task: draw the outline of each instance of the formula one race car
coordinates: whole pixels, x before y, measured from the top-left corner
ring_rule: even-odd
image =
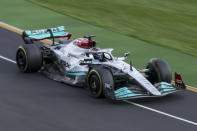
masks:
[[[180,90],[185,89],[185,85],[182,80],[181,76],[175,72],[175,84],[171,84],[172,81],[171,70],[167,63],[163,60],[154,58],[150,60],[148,64],[145,69],[137,69],[130,64],[123,62],[130,53],[125,53],[123,57],[114,57],[111,53],[113,49],[101,49],[96,47],[96,41],[92,39],[93,35],[84,36],[83,38],[78,38],[74,40],[70,40],[71,34],[65,31],[65,26],[61,26],[56,28],[28,31],[24,31],[22,36],[26,44],[20,46],[16,53],[16,59],[18,67],[21,71],[25,73],[30,72],[36,72],[38,71],[44,74],[50,78],[57,81],[66,83],[70,85],[77,86],[87,87],[93,96],[97,98],[104,97],[117,100],[130,99],[134,98],[149,97],[161,97]],[[43,44],[36,44],[33,42],[41,40],[49,38],[53,38],[53,42],[51,45]],[[54,42],[54,38],[60,38],[59,43]]]

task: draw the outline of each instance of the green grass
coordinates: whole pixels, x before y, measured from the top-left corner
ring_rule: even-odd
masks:
[[[197,56],[197,1],[195,0],[28,0],[34,2],[48,8],[63,14],[68,15],[91,24],[106,28],[111,30],[125,35],[134,37],[148,42],[175,49],[191,55]]]
[[[93,34],[97,35],[96,40],[99,42],[98,47],[112,47],[115,49],[114,54],[117,55],[123,55],[123,53],[127,51],[131,51],[131,55],[127,60],[132,60],[135,67],[144,68],[150,58],[155,57],[161,58],[166,60],[170,64],[173,71],[181,72],[186,83],[193,86],[197,86],[197,69],[196,71],[197,63],[197,58],[193,56],[187,55],[183,53],[166,48],[154,45],[128,36],[122,35],[118,33],[86,23],[68,16],[60,14],[51,10],[44,8],[28,2],[24,0],[1,0],[0,9],[0,21],[4,22],[23,29],[37,29],[44,28],[53,27],[61,25],[65,25],[67,28],[67,30],[73,34],[73,38],[79,37],[88,34]]]

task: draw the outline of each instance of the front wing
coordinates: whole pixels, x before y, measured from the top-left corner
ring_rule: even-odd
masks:
[[[175,92],[183,90],[183,88],[175,86],[165,82],[162,82],[155,84],[155,86],[159,91],[162,94],[160,95],[153,95],[148,92],[141,91],[141,92],[139,91],[137,92],[130,87],[122,87],[114,91],[114,96],[112,97],[116,100],[133,99],[139,98],[152,97],[160,97],[165,96],[172,93],[176,93]]]

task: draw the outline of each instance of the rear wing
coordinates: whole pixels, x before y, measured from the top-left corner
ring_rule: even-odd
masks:
[[[26,44],[30,44],[34,42],[34,41],[45,40],[43,39],[48,39],[52,38],[53,40],[53,45],[54,43],[54,38],[62,38],[71,39],[69,38],[73,35],[70,33],[65,31],[65,27],[63,26],[58,26],[60,27],[46,29],[34,30],[27,30],[23,31],[22,37]]]

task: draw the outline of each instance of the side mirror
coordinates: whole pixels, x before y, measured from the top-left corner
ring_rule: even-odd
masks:
[[[132,53],[128,52],[123,54],[125,55],[122,57],[127,57]]]

